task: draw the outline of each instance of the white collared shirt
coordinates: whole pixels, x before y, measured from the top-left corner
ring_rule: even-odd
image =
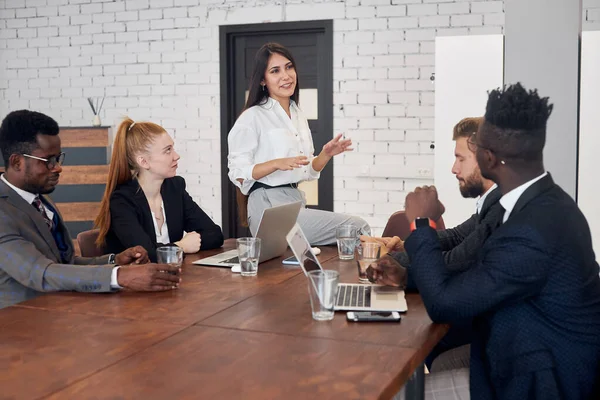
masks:
[[[277,100],[270,98],[265,104],[252,107],[242,113],[229,133],[228,137],[229,153],[228,157],[229,179],[241,189],[242,193],[247,194],[255,181],[252,177],[252,172],[256,164],[263,163],[274,159],[301,156],[307,156],[311,164],[289,171],[276,171],[258,180],[260,182],[270,186],[276,186],[285,184],[318,179],[320,175],[311,165],[314,158],[314,147],[311,133],[308,122],[300,108],[294,102],[290,101],[290,118]],[[238,179],[243,179],[243,183],[239,183]]]
[[[525,191],[527,189],[535,183],[547,175],[549,174],[546,172],[537,177],[521,185],[507,193],[502,196],[500,200],[500,204],[504,207],[505,211],[503,219],[503,223],[507,221],[518,200]]]
[[[4,174],[1,174],[0,178],[4,183],[12,189],[29,204],[32,204],[35,199],[38,195],[33,194],[29,192],[23,190],[13,185],[5,179]],[[111,288],[115,289],[119,289],[122,287],[118,285],[117,275],[118,265],[112,269],[111,278]],[[47,208],[43,202],[42,203],[43,208],[51,221],[55,215],[51,210]]]
[[[23,190],[13,185],[5,179],[4,175],[3,173],[0,177],[1,180],[12,189],[21,197],[28,203],[32,205],[36,197],[40,197],[40,196]],[[49,209],[42,200],[42,205],[49,219],[53,221],[54,212]]]
[[[161,229],[159,229],[155,214],[152,210],[151,212],[155,231],[156,239],[157,243],[167,244],[170,243],[170,238],[169,236],[164,204],[161,200],[161,208],[163,224],[162,223]]]
[[[480,214],[485,201],[485,200],[490,192],[497,188],[497,184],[495,184],[487,190],[482,196],[480,196],[476,203],[476,213],[479,214]]]

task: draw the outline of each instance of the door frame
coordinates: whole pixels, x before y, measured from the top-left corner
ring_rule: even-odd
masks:
[[[319,94],[322,90],[322,100],[318,103],[319,120],[322,120],[324,134],[330,133],[333,138],[333,20],[316,20],[310,21],[281,22],[238,25],[224,25],[219,27],[220,59],[220,114],[221,178],[222,230],[226,238],[233,237],[231,233],[236,231],[238,222],[230,217],[236,213],[237,204],[235,196],[231,197],[229,189],[232,184],[228,179],[227,154],[227,137],[237,118],[233,109],[235,96],[228,95],[235,87],[235,60],[234,41],[237,37],[254,35],[296,33],[324,33],[319,39],[319,46],[324,49],[318,53],[319,64],[324,66],[324,70],[319,72],[318,78]],[[333,162],[325,168],[332,169],[331,174],[324,174],[324,179],[319,185],[330,186],[332,191],[319,192],[319,208],[333,211]]]

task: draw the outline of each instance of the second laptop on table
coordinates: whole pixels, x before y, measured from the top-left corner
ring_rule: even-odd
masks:
[[[335,311],[390,311],[407,312],[407,305],[404,291],[397,288],[387,286],[366,284],[357,284],[339,283],[336,296]],[[287,234],[287,241],[294,254],[299,261],[301,267],[305,274],[309,271],[322,270],[322,267],[313,252],[308,241],[297,223]]]
[[[265,209],[262,216],[256,236],[261,239],[261,247],[259,263],[278,257],[284,254],[288,246],[286,236],[296,223],[300,210],[302,206],[302,202],[296,202]],[[239,267],[239,260],[237,254],[237,249],[228,251],[192,262],[194,264],[230,268]]]

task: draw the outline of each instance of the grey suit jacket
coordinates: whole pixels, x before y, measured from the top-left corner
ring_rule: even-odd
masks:
[[[70,236],[57,209],[58,229],[62,230],[66,242],[69,247],[66,257],[70,264],[62,264],[59,250],[41,214],[10,187],[0,180],[0,308],[39,296],[41,292],[64,291],[95,292],[112,292],[110,284],[113,265],[107,265],[108,257],[86,258],[75,256]],[[45,198],[52,205],[49,199]]]

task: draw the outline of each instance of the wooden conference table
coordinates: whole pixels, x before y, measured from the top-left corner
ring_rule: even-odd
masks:
[[[422,364],[425,357],[447,331],[447,326],[431,323],[419,295],[407,294],[409,309],[400,323],[347,323],[344,313],[337,313],[333,321],[321,322],[312,320],[306,278],[297,266],[282,266],[281,258],[260,264],[257,277],[243,277],[226,269],[196,266],[189,262],[224,250],[218,249],[186,257],[180,288],[171,292],[98,294],[68,293],[52,293],[0,310],[0,395],[0,399],[134,399],[390,399]],[[342,282],[354,282],[358,279],[355,261],[339,261],[335,247],[323,247],[319,258],[325,269],[339,269]],[[234,240],[227,240],[224,249],[234,248]]]

